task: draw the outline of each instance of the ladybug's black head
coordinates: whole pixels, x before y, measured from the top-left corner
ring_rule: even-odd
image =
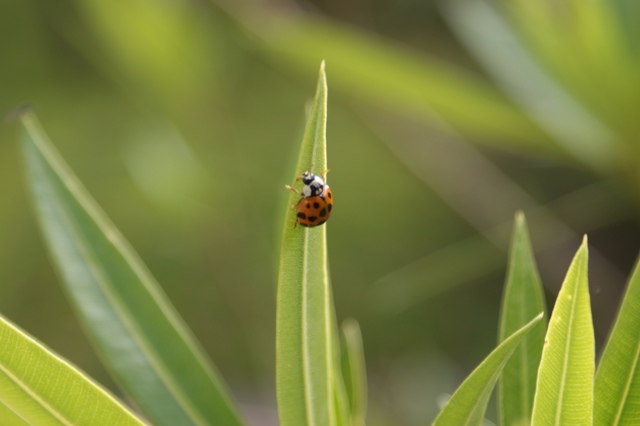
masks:
[[[303,182],[305,185],[309,185],[315,179],[315,175],[307,171],[306,171],[302,174],[301,178]]]

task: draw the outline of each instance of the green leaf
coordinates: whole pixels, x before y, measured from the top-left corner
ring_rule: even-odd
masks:
[[[336,358],[334,364],[336,368],[334,372],[334,384],[333,388],[336,422],[336,426],[352,426],[352,418],[351,409],[348,398],[346,387],[341,368],[341,363],[339,358],[340,354],[336,352]],[[340,342],[335,342],[334,347],[340,346]]]
[[[501,342],[521,327],[538,312],[545,312],[544,294],[533,255],[524,215],[520,211],[516,216],[511,246],[509,268],[503,296],[499,330],[499,341]],[[533,405],[537,374],[542,352],[547,320],[543,318],[529,333],[523,340],[504,367],[498,386],[498,413],[502,425],[527,425],[530,421]]]
[[[2,404],[0,400],[0,424],[8,426],[28,426],[29,424],[3,403]]]
[[[632,109],[636,104],[640,87],[637,80],[638,64],[624,38],[623,24],[616,15],[615,2],[584,2],[569,0],[559,15],[557,6],[548,2],[533,2],[525,0],[501,1],[514,21],[515,27],[537,55],[538,59],[574,97],[624,138],[631,138],[637,128]],[[593,83],[598,81],[607,81],[606,85]],[[637,20],[637,16],[631,16],[631,20]]]
[[[399,45],[319,19],[309,19],[299,15],[271,15],[273,22],[262,20],[258,23],[249,23],[248,28],[264,43],[263,47],[270,56],[285,63],[288,68],[296,67],[306,71],[316,64],[319,58],[324,58],[331,64],[334,84],[344,92],[370,103],[375,103],[385,108],[398,108],[411,111],[433,124],[434,113],[466,135],[473,135],[483,140],[493,142],[503,140],[544,149],[548,138],[543,132],[501,94],[484,82],[472,76],[467,72]]]
[[[494,7],[485,2],[462,0],[457,0],[445,3],[445,17],[462,41],[514,102],[518,105],[565,150],[575,158],[599,170],[607,170],[611,167],[614,154],[611,149],[612,132],[601,123],[548,75],[535,61],[520,42],[505,21],[501,19]]]
[[[220,41],[224,27],[211,20],[212,14],[206,14],[188,2],[142,0],[133,2],[124,0],[103,1],[87,0],[76,0],[76,5],[86,27],[101,45],[100,55],[95,54],[93,44],[87,45],[74,33],[64,33],[70,42],[81,50],[109,75],[113,74],[114,67],[132,83],[128,90],[150,93],[156,101],[162,102],[169,108],[181,102],[193,102],[200,97],[211,94],[209,87],[217,82],[223,49]]]
[[[334,373],[333,388],[335,405],[336,421],[336,426],[354,426],[352,423],[352,409],[349,398],[346,379],[342,361],[344,354],[344,347],[341,341],[342,333],[338,332],[337,319],[334,311],[332,318],[332,327],[334,331],[333,335],[335,338],[333,346],[334,358]]]
[[[7,425],[142,425],[145,424],[122,405],[112,396],[73,366],[53,353],[5,319],[0,317],[0,400],[0,424]]]
[[[336,379],[335,350],[333,346],[336,341],[332,299],[327,260],[326,225],[310,228],[295,226],[297,212],[291,207],[286,213],[281,250],[277,297],[276,340],[276,386],[279,417],[281,426],[322,425],[332,426],[337,422],[334,387]],[[321,66],[315,98],[308,119],[300,150],[296,171],[296,176],[307,170],[317,173],[327,169],[326,148],[326,125],[327,89],[324,62]],[[289,206],[295,205],[300,196],[292,193],[289,199]]]
[[[363,343],[361,331],[358,322],[353,319],[346,319],[342,325],[343,342],[342,357],[342,370],[351,413],[351,424],[354,426],[364,426],[366,423],[367,401],[367,381]]]
[[[591,425],[593,414],[593,394],[595,362],[595,346],[588,288],[588,254],[586,235],[570,266],[557,298],[550,320],[538,374],[532,421],[533,426],[560,425]]]
[[[640,263],[638,263],[629,282],[618,316],[600,361],[595,380],[595,388],[594,425],[636,425],[640,416],[640,292]]]
[[[434,421],[433,426],[457,426],[478,425],[482,423],[487,404],[495,384],[505,364],[513,352],[526,336],[539,322],[543,317],[543,313],[539,313],[537,316],[498,345],[467,378],[458,388]]]
[[[217,424],[236,425],[241,423],[221,381],[192,335],[145,266],[56,151],[40,127],[34,115],[28,114],[21,119],[23,125],[22,144],[38,218],[52,257],[75,308],[97,350],[120,385],[153,423],[159,425]]]

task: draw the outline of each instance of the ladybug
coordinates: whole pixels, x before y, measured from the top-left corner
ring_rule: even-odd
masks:
[[[333,205],[332,192],[321,176],[326,174],[329,170],[324,170],[318,176],[306,171],[295,180],[302,180],[304,185],[301,192],[288,185],[284,185],[287,189],[291,190],[302,197],[295,206],[297,209],[296,221],[294,227],[298,224],[307,227],[314,227],[324,224],[329,218],[331,214]]]

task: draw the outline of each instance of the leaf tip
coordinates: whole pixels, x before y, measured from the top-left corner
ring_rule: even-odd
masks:
[[[520,223],[525,221],[525,216],[523,211],[522,210],[518,210],[515,214],[515,222],[519,224]]]
[[[342,330],[346,334],[356,332],[360,333],[360,327],[358,322],[356,319],[349,317],[344,320],[341,325]]]
[[[583,237],[581,244],[578,250],[578,253],[580,253],[586,256],[588,256],[588,238],[586,233]]]
[[[326,64],[324,58],[321,62],[320,66],[319,75],[319,84],[323,85],[326,91],[327,82],[326,81]]]
[[[525,228],[526,228],[527,224],[526,223],[526,218],[524,212],[520,210],[519,210],[515,213],[514,222],[514,229],[519,230]]]

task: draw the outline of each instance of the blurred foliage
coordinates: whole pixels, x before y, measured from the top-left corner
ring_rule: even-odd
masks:
[[[275,281],[279,228],[286,205],[286,192],[304,117],[302,107],[313,90],[318,63],[326,59],[329,90],[328,143],[332,189],[339,202],[327,229],[333,284],[339,319],[355,316],[362,327],[370,384],[369,424],[418,424],[435,418],[439,393],[452,390],[494,345],[509,231],[515,210],[527,213],[542,280],[552,301],[582,233],[590,233],[592,300],[597,338],[602,341],[613,317],[625,278],[637,253],[640,240],[638,150],[640,87],[639,7],[630,0],[608,2],[552,1],[462,1],[435,3],[412,0],[307,1],[83,0],[60,2],[0,0],[0,111],[7,112],[25,102],[31,103],[65,158],[144,260],[228,380],[249,418],[276,418],[273,380]],[[0,126],[0,232],[5,242],[0,248],[0,311],[106,385],[111,386],[72,315],[41,244],[24,191],[12,124]]]

